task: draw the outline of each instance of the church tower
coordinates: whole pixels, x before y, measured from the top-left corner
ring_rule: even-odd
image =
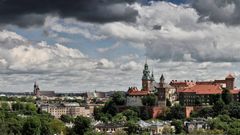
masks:
[[[146,91],[150,91],[151,89],[151,79],[150,72],[148,67],[147,60],[144,66],[143,74],[142,79],[142,90]]]
[[[35,82],[34,85],[34,92],[33,90],[34,95],[38,97],[40,94],[40,90],[38,84],[37,86],[37,82]]]

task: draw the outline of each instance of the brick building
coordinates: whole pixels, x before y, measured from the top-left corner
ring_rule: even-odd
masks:
[[[196,82],[196,84],[190,87],[186,87],[185,89],[178,90],[179,95],[179,99],[180,103],[187,106],[204,105],[209,105],[211,101],[212,95],[218,95],[222,94],[223,88],[230,90],[230,92],[233,96],[233,100],[235,101],[239,101],[239,90],[235,89],[234,85],[234,81],[235,79],[232,75],[228,75],[224,80],[204,81],[200,82]]]

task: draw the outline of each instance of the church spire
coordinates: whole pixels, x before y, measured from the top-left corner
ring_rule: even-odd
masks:
[[[164,83],[165,79],[163,75],[163,73],[160,78],[160,83]]]
[[[152,70],[151,77],[151,81],[155,81],[154,77],[153,68]]]
[[[150,80],[151,76],[150,78],[150,73],[147,62],[147,56],[146,59],[143,72],[142,80]]]

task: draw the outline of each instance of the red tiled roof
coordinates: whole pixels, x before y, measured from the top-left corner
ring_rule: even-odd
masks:
[[[133,92],[128,92],[128,95],[135,96],[141,96],[148,95],[150,93],[147,91],[131,91]]]
[[[149,93],[149,91],[139,90],[135,87],[132,88],[128,90],[128,95],[135,96],[142,96],[150,94]]]
[[[189,93],[204,94],[220,94],[222,91],[221,87],[220,86],[220,85],[205,84],[201,84],[201,85],[198,84],[192,87],[187,88],[179,92],[181,92],[186,93],[184,92]]]

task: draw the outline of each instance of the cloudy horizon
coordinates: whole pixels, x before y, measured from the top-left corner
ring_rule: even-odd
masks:
[[[42,90],[53,90],[56,92],[71,92],[104,91],[121,90],[125,91],[131,86],[136,86],[141,89],[141,82],[142,72],[146,56],[150,68],[154,73],[156,81],[159,81],[160,74],[164,74],[167,81],[174,80],[206,80],[223,79],[230,73],[235,75],[236,79],[236,86],[240,86],[239,76],[240,77],[239,67],[240,65],[240,42],[239,38],[240,32],[240,11],[239,13],[240,2],[236,0],[133,0],[72,0],[68,1],[64,0],[39,1],[35,0],[0,0],[0,92],[29,92],[33,90],[33,84],[36,80]]]

